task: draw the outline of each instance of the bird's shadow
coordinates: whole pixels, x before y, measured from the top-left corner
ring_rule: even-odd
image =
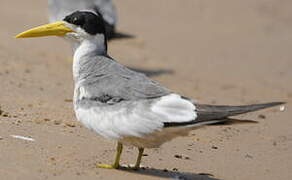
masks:
[[[173,70],[163,69],[154,70],[142,69],[138,68],[128,67],[130,69],[137,72],[142,73],[149,77],[157,76],[165,74],[173,74],[174,72]],[[109,39],[109,40],[124,39],[135,38],[135,35],[133,35],[121,32],[115,32]]]
[[[219,123],[210,124],[210,126],[222,126],[226,125],[227,127],[227,125],[242,124],[255,124],[259,123],[258,121],[250,120],[242,119],[244,120],[231,118],[226,118],[226,120],[225,121],[217,122]]]
[[[128,67],[130,69],[137,72],[142,73],[149,77],[159,76],[165,74],[174,74],[174,71],[173,70],[165,69],[160,69],[154,70],[144,69],[140,68]]]
[[[221,179],[213,178],[213,175],[208,173],[201,173],[195,174],[197,173],[184,172],[174,171],[157,169],[153,168],[143,168],[137,171],[133,170],[130,170],[126,168],[121,168],[120,171],[124,171],[129,173],[133,173],[142,175],[153,176],[161,178],[167,178],[177,180],[219,180]]]

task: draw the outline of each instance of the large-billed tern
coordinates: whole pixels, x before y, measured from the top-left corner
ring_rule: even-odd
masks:
[[[74,108],[77,119],[87,127],[103,137],[117,141],[118,143],[115,161],[112,165],[101,164],[96,166],[103,168],[120,168],[119,163],[123,145],[136,146],[139,150],[139,154],[135,165],[132,169],[139,169],[144,148],[155,148],[168,141],[178,136],[187,135],[189,131],[204,125],[220,122],[227,121],[227,117],[258,110],[282,104],[282,102],[237,106],[218,106],[198,104],[193,100],[178,94],[164,87],[157,82],[150,79],[143,74],[135,72],[120,64],[107,54],[107,43],[104,23],[100,14],[84,11],[77,11],[65,17],[63,21],[37,27],[22,33],[16,36],[18,38],[23,38],[47,36],[62,36],[78,44],[74,53],[73,74],[75,83],[74,98]]]
[[[59,21],[64,19],[67,15],[79,10],[97,12],[97,11],[102,15],[105,22],[105,24],[107,36],[108,38],[113,37],[117,22],[117,12],[112,0],[48,0],[49,19],[51,23],[54,22]]]

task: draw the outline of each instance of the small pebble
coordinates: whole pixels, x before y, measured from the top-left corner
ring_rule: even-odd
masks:
[[[5,112],[3,112],[2,115],[4,117],[10,117],[9,113]]]
[[[262,119],[266,119],[266,116],[262,114],[260,114],[259,116],[258,114],[258,118]]]
[[[66,122],[65,125],[69,127],[76,127],[76,125],[74,123],[70,122]]]
[[[171,169],[174,171],[178,171],[178,169],[176,168]]]
[[[21,120],[17,120],[16,122],[17,124],[21,124],[23,122]]]
[[[43,121],[39,119],[35,119],[34,122],[37,124],[41,124],[42,122]]]
[[[60,120],[54,120],[54,124],[57,125],[59,125],[63,122]]]
[[[253,156],[252,156],[248,154],[246,154],[245,157],[248,158],[253,159]]]
[[[218,147],[214,146],[212,146],[212,149],[218,149]]]
[[[182,155],[174,155],[175,158],[182,159]]]

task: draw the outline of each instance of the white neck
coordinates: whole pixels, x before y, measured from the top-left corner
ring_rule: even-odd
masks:
[[[107,53],[106,50],[105,39],[104,35],[100,34],[100,35],[93,36],[91,40],[87,39],[83,40],[80,44],[77,44],[77,45],[74,52],[74,60],[76,60],[81,58],[84,56],[93,55],[104,55]]]
[[[80,65],[84,62],[82,61],[87,61],[91,59],[96,56],[100,56],[107,55],[107,48],[105,43],[105,39],[104,35],[100,34],[95,36],[91,39],[90,40],[88,39],[83,40],[83,41],[75,46],[74,51],[73,74],[74,78],[77,78],[79,75]]]

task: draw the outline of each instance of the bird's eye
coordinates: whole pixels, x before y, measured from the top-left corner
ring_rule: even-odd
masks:
[[[73,24],[78,25],[83,25],[84,23],[84,18],[78,17],[74,17],[72,21]]]

